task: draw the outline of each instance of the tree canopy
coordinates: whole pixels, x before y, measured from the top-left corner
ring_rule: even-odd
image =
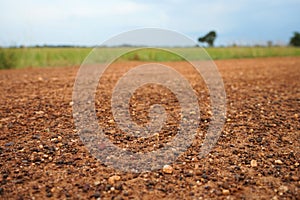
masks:
[[[199,42],[203,42],[207,43],[210,47],[214,46],[214,42],[217,36],[216,32],[215,31],[211,31],[204,36],[199,38],[198,40]]]
[[[293,46],[295,46],[299,47],[300,45],[300,33],[298,32],[294,32],[294,36],[292,38],[291,36],[290,43],[289,44]]]

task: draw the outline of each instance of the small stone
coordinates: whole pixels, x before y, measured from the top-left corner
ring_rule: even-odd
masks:
[[[64,145],[61,143],[57,143],[58,148],[59,147],[62,147]]]
[[[118,181],[122,178],[120,176],[116,175],[110,177],[109,176],[108,183],[112,185],[117,181]]]
[[[195,115],[197,113],[195,111],[191,111],[190,113],[191,115]]]
[[[4,145],[6,146],[10,146],[14,145],[14,142],[9,142]]]
[[[95,192],[92,196],[92,197],[96,198],[96,199],[101,197],[100,193],[99,192]]]
[[[115,188],[115,189],[120,191],[124,189],[123,188],[122,184],[117,184]]]
[[[172,166],[168,165],[164,165],[163,168],[163,172],[168,174],[172,174],[173,170]]]
[[[294,181],[298,181],[299,179],[299,177],[297,176],[293,176],[290,178]]]
[[[230,190],[226,189],[223,189],[222,192],[223,195],[229,195],[230,194]]]
[[[83,192],[88,192],[90,188],[90,185],[88,184],[84,184],[83,187]]]
[[[34,113],[40,115],[44,114],[44,111],[37,111]]]
[[[43,155],[44,158],[48,158],[49,156],[46,154]]]
[[[285,136],[283,136],[282,139],[282,141],[286,142],[290,142],[289,139],[289,137]]]
[[[283,185],[279,187],[278,190],[280,192],[284,193],[288,191],[288,187]]]
[[[207,185],[203,187],[205,188],[203,189],[209,190],[211,187]]]
[[[94,184],[96,186],[100,185],[102,183],[99,181],[95,181]]]
[[[24,183],[23,179],[19,179],[15,180],[16,185],[17,184],[21,184]]]
[[[34,134],[32,137],[32,139],[40,139],[40,135],[38,134]]]
[[[229,190],[229,184],[225,182],[225,183],[222,184],[222,188],[228,190]]]
[[[129,194],[130,193],[126,190],[124,190],[123,195],[127,197]]]
[[[115,134],[116,132],[116,130],[114,129],[112,129],[108,131],[110,134]]]
[[[68,105],[73,106],[74,104],[74,102],[72,101],[68,103],[70,104]]]
[[[108,121],[110,124],[114,123],[114,119],[113,121],[112,119]]]
[[[57,139],[58,141],[62,141],[62,137],[60,136],[58,136]]]
[[[299,116],[300,115],[296,114],[293,116],[297,119]]]
[[[58,142],[57,138],[53,138],[52,137],[51,142],[57,143]]]
[[[253,167],[257,167],[257,161],[255,160],[251,160],[250,164],[252,168]]]
[[[46,196],[49,198],[53,196],[51,192],[47,192]]]
[[[283,165],[282,164],[284,163],[280,160],[275,160],[275,164]]]

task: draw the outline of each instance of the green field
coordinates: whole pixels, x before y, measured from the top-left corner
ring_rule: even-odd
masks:
[[[92,48],[2,48],[0,51],[0,69],[14,68],[37,67],[72,66],[77,66],[81,64],[86,57],[91,52]],[[213,60],[221,59],[242,58],[270,57],[279,56],[300,56],[300,48],[290,47],[219,47],[214,48],[206,48],[206,50]],[[120,59],[125,60],[152,61],[177,61],[183,59],[171,53],[154,49],[147,49],[129,53],[121,57]],[[105,60],[107,56],[116,55],[124,50],[130,50],[130,48],[100,48],[98,52],[101,52],[102,60]],[[199,51],[199,48],[170,48],[169,50],[173,50],[184,51],[184,54],[191,58],[197,59]]]

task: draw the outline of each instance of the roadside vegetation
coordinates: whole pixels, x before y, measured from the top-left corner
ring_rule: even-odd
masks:
[[[0,48],[0,69],[22,68],[35,67],[49,67],[72,66],[79,66],[93,49],[91,48],[65,48],[59,47],[55,48],[39,47],[34,47],[30,48]],[[300,56],[300,48],[294,47],[209,47],[205,49],[213,60],[223,59],[255,58],[261,57],[272,57],[295,56]],[[133,61],[178,61],[183,59],[171,53],[155,49],[143,49],[145,50],[134,51],[123,56],[119,59]],[[198,58],[199,47],[192,47],[190,48],[181,48],[179,49],[189,55],[189,58]],[[99,48],[103,50],[103,54],[115,54],[125,49],[120,47],[121,48]],[[177,48],[169,48],[168,50],[172,51]],[[128,46],[126,49],[131,50]]]

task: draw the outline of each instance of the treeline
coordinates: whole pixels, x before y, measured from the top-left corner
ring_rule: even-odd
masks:
[[[198,38],[198,42],[202,43],[206,43],[209,47],[213,47],[214,45],[214,43],[217,37],[217,34],[215,30],[208,32],[207,34],[203,36]],[[300,33],[298,32],[294,32],[294,35],[290,38],[289,45],[289,46],[300,47]],[[268,46],[266,47],[278,46],[282,46],[280,45],[273,45],[273,42],[271,41],[267,41],[267,45],[252,45],[252,46],[257,47],[261,47]],[[233,44],[232,46],[239,46],[234,44]]]
[[[93,46],[83,45],[63,45],[65,44],[59,45],[47,45],[49,44],[39,45],[27,46],[23,45],[17,46],[10,46],[7,48],[92,48],[96,47],[103,48],[107,47],[110,48],[131,47],[144,47],[147,45],[140,45],[140,46],[128,44],[124,43],[126,44],[111,46],[101,46],[97,45]],[[243,45],[238,44],[234,43],[230,45],[221,45],[217,47],[270,47],[287,46],[291,46],[300,47],[300,33],[298,32],[294,32],[294,34],[290,39],[288,44],[287,45],[273,44],[273,42],[269,40],[264,44]],[[217,35],[216,31],[211,31],[201,37],[199,37],[197,41],[201,44],[201,43],[205,43],[210,47],[214,47],[214,44],[217,37]],[[197,43],[196,47],[201,45],[199,45]],[[0,47],[0,49],[5,47]],[[174,47],[178,47],[176,46],[171,46]]]

